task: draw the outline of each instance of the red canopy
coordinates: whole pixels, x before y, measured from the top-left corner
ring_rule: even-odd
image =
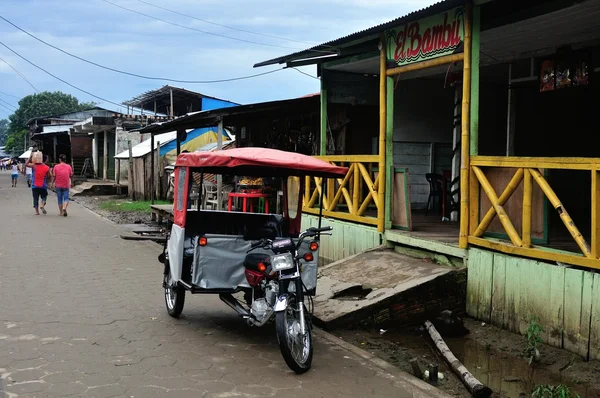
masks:
[[[205,172],[220,174],[226,174],[258,176],[311,175],[328,178],[341,177],[345,176],[348,170],[346,167],[340,167],[310,156],[272,149],[253,147],[232,149],[210,152],[181,153],[177,158],[176,167],[194,167],[203,168]]]

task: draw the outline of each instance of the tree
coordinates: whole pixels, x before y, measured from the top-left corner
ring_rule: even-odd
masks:
[[[6,119],[0,119],[0,146],[4,146],[8,137],[8,125],[9,121]]]
[[[24,97],[18,103],[19,107],[13,114],[9,116],[8,131],[6,139],[6,152],[13,152],[18,151],[24,143],[27,132],[26,129],[26,124],[29,120],[34,118],[78,111],[93,108],[96,104],[92,102],[88,103],[80,103],[76,97],[59,91],[51,92],[46,91]]]

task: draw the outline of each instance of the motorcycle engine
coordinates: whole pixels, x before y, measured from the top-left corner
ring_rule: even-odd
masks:
[[[256,299],[253,301],[250,309],[252,314],[256,317],[256,320],[260,323],[266,322],[271,316],[273,312],[273,306],[274,306],[278,291],[278,284],[274,281],[268,281],[263,284],[264,292],[264,297]]]

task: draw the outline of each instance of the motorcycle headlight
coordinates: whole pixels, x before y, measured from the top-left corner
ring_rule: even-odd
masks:
[[[293,268],[295,266],[292,254],[290,253],[286,253],[282,254],[276,255],[270,257],[271,265],[274,271],[281,271]]]

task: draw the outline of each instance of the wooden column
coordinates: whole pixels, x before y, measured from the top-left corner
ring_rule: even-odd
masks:
[[[591,212],[591,254],[593,258],[600,258],[600,173],[596,166],[591,172],[591,190],[592,188],[591,197],[591,203],[592,207]]]
[[[155,161],[154,157],[155,157],[154,135],[155,134],[151,133],[150,152],[150,163],[151,171],[150,176],[151,174],[150,183],[150,198],[151,204],[154,204],[154,200],[155,180]]]
[[[469,133],[470,137],[470,156],[478,156],[479,126],[479,95],[480,91],[479,84],[480,79],[479,75],[480,57],[480,6],[478,6],[473,8],[472,16],[471,41],[471,48],[470,52],[471,56],[471,72],[470,83],[471,87],[470,110],[470,129]]]
[[[387,69],[387,59],[385,45],[385,38],[382,34],[380,41],[379,84],[379,146],[378,155],[379,159],[378,166],[378,177],[379,183],[377,192],[379,205],[377,228],[380,233],[384,232],[385,224],[385,207],[386,169],[386,128],[387,114],[386,91],[387,77],[386,73]]]
[[[325,78],[324,73],[321,77],[321,83],[320,106],[320,118],[321,116],[320,125],[320,144],[319,155],[323,156],[327,154],[327,141],[328,119],[327,94],[327,90],[325,84]]]
[[[469,182],[470,172],[470,137],[469,133],[470,127],[471,68],[471,33],[472,7],[470,3],[467,3],[464,21],[465,26],[464,49],[463,72],[463,87],[461,131],[461,177],[460,182],[461,200],[460,207],[461,211],[460,216],[460,224],[459,247],[464,249],[468,247],[469,220],[470,216],[469,209],[469,200],[470,186]]]
[[[154,196],[155,200],[160,198],[160,170],[162,169],[161,165],[160,156],[160,142],[157,142],[157,147],[155,155],[156,155],[156,170],[154,171],[153,178],[154,182],[155,180]]]
[[[387,109],[386,116],[386,157],[385,161],[386,165],[386,175],[385,208],[386,219],[385,226],[386,229],[392,229],[393,185],[394,174],[393,153],[394,107],[394,89],[395,83],[393,77],[387,77],[386,104]]]
[[[217,210],[222,210],[222,174],[221,176],[220,174],[216,176],[217,180]],[[221,118],[218,124],[218,129],[217,146],[217,150],[222,150],[222,145],[223,123],[223,119]]]
[[[98,133],[94,133],[93,137],[93,145],[92,149],[93,163],[94,176],[97,177],[99,174],[98,162],[99,160],[98,152],[99,148],[98,145],[99,135]]]
[[[132,145],[130,140],[128,140],[128,156],[129,154],[128,161],[128,195],[131,199],[135,200],[135,191],[134,193],[135,187],[134,183],[133,164],[132,149]]]
[[[170,117],[172,120],[174,116],[173,105],[173,91],[171,87],[170,92]]]
[[[53,136],[53,161],[54,163],[58,163],[57,156],[57,135]]]
[[[120,170],[121,166],[120,159],[117,159],[116,179],[116,184],[119,185],[120,183]]]
[[[103,179],[108,179],[108,131],[104,131],[103,136],[104,137],[103,146],[104,153],[103,154]]]

